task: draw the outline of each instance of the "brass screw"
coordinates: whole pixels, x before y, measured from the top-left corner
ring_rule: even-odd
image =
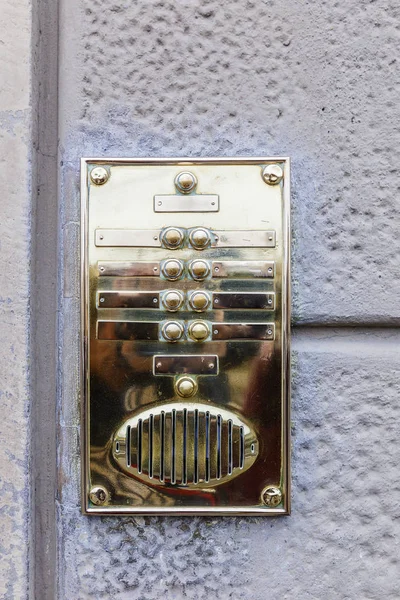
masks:
[[[109,173],[104,167],[99,166],[93,168],[90,173],[90,177],[92,182],[96,185],[101,185],[105,184],[108,180],[110,176]]]
[[[282,494],[281,490],[277,487],[272,486],[265,489],[262,493],[262,499],[265,505],[272,508],[277,507],[282,501]]]
[[[281,182],[283,178],[283,169],[277,164],[270,164],[263,169],[262,173],[262,177],[265,182],[269,185],[275,185]]]
[[[108,500],[108,496],[109,496],[107,491],[104,487],[100,486],[95,486],[90,490],[89,494],[89,498],[92,503],[96,505],[103,505]]]
[[[177,189],[183,193],[188,193],[192,191],[196,187],[197,183],[197,179],[193,173],[187,172],[181,172],[176,176],[175,181],[175,185]]]

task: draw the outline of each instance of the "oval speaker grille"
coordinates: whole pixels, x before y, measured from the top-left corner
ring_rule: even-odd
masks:
[[[233,413],[227,410],[207,404],[179,402],[161,405],[141,411],[124,423],[115,434],[113,442],[113,456],[124,471],[135,477],[156,485],[165,485],[209,487],[222,483],[240,474],[253,464],[258,454],[258,442],[253,430]]]

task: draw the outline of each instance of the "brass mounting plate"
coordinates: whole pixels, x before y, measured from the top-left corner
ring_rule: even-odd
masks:
[[[290,178],[289,158],[255,158],[81,159],[82,232],[82,448],[82,506],[84,514],[233,515],[284,515],[290,513],[290,372],[289,349],[290,309]]]

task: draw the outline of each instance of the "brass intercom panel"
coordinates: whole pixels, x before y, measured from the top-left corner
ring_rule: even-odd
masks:
[[[288,514],[290,502],[289,458],[289,265],[290,236],[289,219],[289,162],[288,158],[82,159],[82,337],[84,394],[82,411],[83,509],[86,514],[182,514],[269,515]]]

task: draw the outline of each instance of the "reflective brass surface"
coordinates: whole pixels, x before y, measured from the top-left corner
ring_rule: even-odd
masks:
[[[98,261],[98,276],[101,277],[159,277],[160,273],[160,266],[159,262],[136,261],[137,262],[128,261],[124,262],[102,261]]]
[[[170,322],[166,322],[163,326],[161,331],[162,335],[166,340],[171,342],[175,342],[182,338],[184,331],[183,325],[175,320]]]
[[[167,279],[171,280],[175,280],[181,277],[183,273],[183,265],[182,261],[174,260],[168,260],[163,263],[162,268],[162,273]]]
[[[205,310],[209,307],[210,303],[210,297],[208,293],[204,291],[195,291],[189,295],[189,304],[191,308],[197,312],[201,312]]]
[[[211,242],[211,237],[210,233],[206,229],[200,228],[196,228],[191,231],[189,236],[189,240],[193,248],[198,250],[202,250],[209,246]]]
[[[208,355],[204,354],[200,355],[193,355],[188,354],[184,355],[158,355],[154,356],[154,375],[175,375],[184,373],[198,375],[217,375],[219,371],[219,358],[215,355]]]
[[[184,297],[181,291],[175,290],[171,290],[164,293],[162,299],[164,305],[167,310],[171,312],[174,312],[178,310],[182,307],[184,301]]]
[[[213,488],[243,474],[253,465],[259,454],[259,444],[255,433],[251,426],[229,410],[210,404],[182,401],[163,405],[161,410],[157,406],[147,407],[125,422],[116,433],[112,445],[113,456],[122,470],[151,486],[167,486],[166,494],[173,492],[169,486],[174,485],[176,490],[192,488]]]
[[[197,389],[197,384],[194,378],[186,376],[178,378],[175,384],[175,388],[178,395],[182,397],[187,398],[192,396],[196,393]]]
[[[175,180],[175,184],[178,190],[184,193],[188,193],[195,188],[197,184],[197,180],[194,174],[190,172],[181,172],[176,176]]]
[[[283,170],[281,166],[277,164],[270,164],[264,168],[262,172],[262,176],[265,182],[270,185],[275,185],[281,182],[282,178],[283,178],[284,174]]]
[[[177,194],[175,195],[154,195],[154,212],[219,212],[219,196],[211,194],[193,195],[186,196]]]
[[[212,261],[212,278],[232,278],[236,279],[257,278],[274,278],[274,268],[275,266],[273,261]]]
[[[82,412],[83,509],[86,514],[161,514],[284,515],[290,511],[289,444],[289,248],[289,160],[284,158],[208,159],[82,159],[82,368],[83,393]],[[108,175],[103,183],[92,177],[93,169],[103,169]],[[177,177],[184,172],[193,175],[197,183],[190,189],[190,177]]]
[[[168,248],[175,249],[181,246],[183,242],[184,238],[184,232],[179,229],[171,227],[166,229],[162,234],[161,239],[163,244]]]
[[[210,267],[206,261],[200,260],[194,260],[189,265],[189,272],[193,279],[200,281],[206,278],[210,273]]]
[[[193,340],[197,342],[202,342],[208,338],[210,334],[210,327],[206,322],[202,321],[193,321],[189,326],[188,331],[189,337]]]
[[[275,293],[269,293],[245,292],[241,293],[219,292],[213,292],[213,308],[242,310],[259,309],[265,310],[267,309],[271,310],[275,308]]]

